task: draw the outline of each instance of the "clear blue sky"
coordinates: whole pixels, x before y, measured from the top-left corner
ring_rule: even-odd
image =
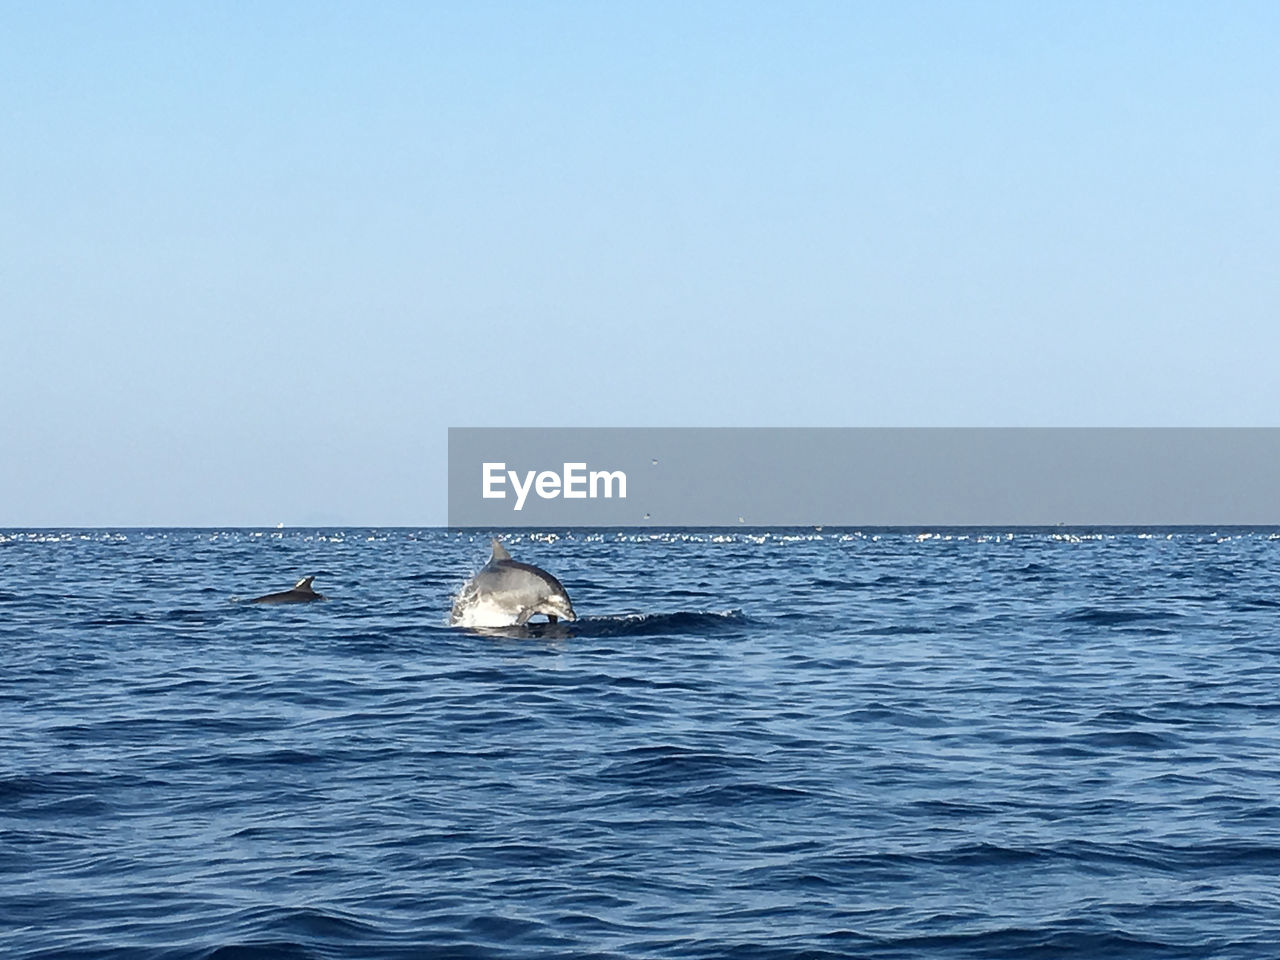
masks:
[[[853,3],[28,3],[6,0],[0,17],[0,525],[443,524],[447,426],[1278,425],[1280,421],[1280,56],[1280,3]]]

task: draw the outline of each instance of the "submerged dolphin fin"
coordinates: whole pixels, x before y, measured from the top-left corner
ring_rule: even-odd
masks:
[[[492,555],[489,562],[493,562],[512,559],[509,553],[496,538],[492,540]]]

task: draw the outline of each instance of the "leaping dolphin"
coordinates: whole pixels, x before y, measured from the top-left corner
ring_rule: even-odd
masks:
[[[255,598],[249,602],[268,604],[299,603],[324,600],[324,596],[314,591],[312,587],[314,576],[307,576],[298,581],[292,589]]]
[[[523,625],[535,614],[544,614],[552,624],[562,618],[573,621],[576,615],[569,598],[560,582],[549,573],[535,566],[512,560],[509,553],[498,540],[493,539],[491,560],[459,591],[451,612],[451,625],[469,627],[499,627]]]

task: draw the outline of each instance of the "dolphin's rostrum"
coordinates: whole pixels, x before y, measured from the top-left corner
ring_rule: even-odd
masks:
[[[560,582],[548,572],[532,565],[512,560],[509,553],[498,540],[493,539],[491,559],[460,591],[452,607],[451,625],[469,627],[498,627],[524,625],[533,615],[544,614],[552,624],[560,619],[575,620],[576,616],[569,598]]]
[[[314,576],[307,576],[298,581],[291,590],[274,593],[255,598],[249,602],[268,604],[299,603],[324,600],[324,596],[314,591],[312,587]]]

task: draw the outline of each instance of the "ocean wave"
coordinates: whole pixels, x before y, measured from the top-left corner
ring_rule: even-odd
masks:
[[[461,570],[479,550],[453,531],[127,531],[112,537],[66,531],[7,538],[1,553],[0,939],[6,959],[303,957],[330,960],[422,957],[778,958],[1179,957],[1270,960],[1276,955],[1274,878],[1280,870],[1274,787],[1280,778],[1274,601],[1280,594],[1280,539],[1221,531],[1103,532],[932,530],[881,531],[546,532],[540,557],[566,585],[582,618],[489,637],[444,625]],[[329,602],[293,610],[229,604],[226,597],[327,569]]]
[[[562,640],[576,637],[591,638],[660,636],[678,637],[717,634],[742,628],[751,621],[739,610],[716,611],[684,611],[667,613],[582,616],[574,621],[561,621],[556,623],[534,622],[508,627],[466,627],[467,632],[496,637]]]

